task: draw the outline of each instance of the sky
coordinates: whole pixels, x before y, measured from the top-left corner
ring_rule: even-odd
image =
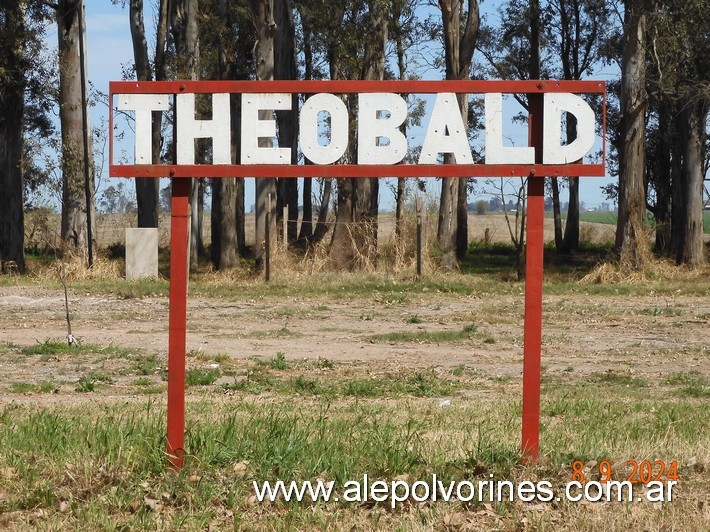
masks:
[[[128,19],[128,9],[114,4],[109,0],[86,0],[87,28],[87,55],[89,79],[97,89],[107,93],[109,80],[121,80],[124,67],[132,65],[133,55]],[[580,197],[587,207],[595,207],[606,201],[599,187],[613,181],[608,178],[580,178]],[[91,110],[91,125],[95,126],[101,123],[101,119],[106,117],[106,106],[99,104]],[[490,0],[482,4],[483,15],[494,21],[497,17],[496,9],[500,2]],[[381,186],[381,206],[385,209],[392,208],[393,198],[388,186]],[[253,203],[254,191],[253,180],[247,179],[246,199],[247,209]],[[48,44],[56,46],[56,28],[50,27],[47,36]],[[439,185],[432,182],[427,189],[438,194]],[[608,79],[614,72],[601,72],[600,79]],[[152,16],[146,14],[146,25],[150,27]],[[469,197],[469,202],[484,196],[475,194]],[[434,78],[437,73],[431,70],[426,77]],[[109,179],[103,179],[103,186],[108,186]],[[147,0],[145,6],[150,6],[152,2]],[[422,131],[417,134],[424,136]],[[562,201],[567,201],[563,196]]]

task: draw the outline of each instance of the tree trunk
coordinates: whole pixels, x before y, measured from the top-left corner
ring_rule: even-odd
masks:
[[[681,248],[683,244],[685,212],[687,206],[684,201],[683,186],[683,170],[681,150],[679,134],[674,135],[671,147],[671,234],[670,247],[668,251],[669,256],[677,257],[680,253]]]
[[[203,205],[201,201],[202,196],[200,192],[204,185],[202,179],[193,179],[190,192],[190,208],[191,212],[190,225],[190,261],[191,267],[197,267],[200,256],[204,256],[204,246],[202,236],[202,217]],[[198,14],[198,0],[184,0],[186,9],[185,40],[185,58],[190,79],[195,80],[199,78],[198,72],[199,58],[199,48],[197,18]]]
[[[352,181],[355,198],[353,204],[355,225],[352,232],[356,235],[356,245],[364,263],[359,266],[376,264],[377,250],[379,192],[379,178],[364,179],[358,178]],[[366,48],[364,63],[365,68],[360,77],[365,80],[380,80],[384,78],[386,47],[389,23],[388,18],[383,5],[377,1],[371,0],[367,3],[370,15],[369,44]]]
[[[453,271],[458,269],[458,265],[456,259],[456,241],[457,213],[455,209],[456,201],[458,197],[458,178],[442,178],[437,235],[439,246],[442,253],[441,265],[444,270],[449,271]],[[454,157],[450,154],[445,154],[444,159],[444,164],[452,164]]]
[[[580,212],[579,189],[579,177],[568,177],[569,198],[568,209],[565,227],[562,251],[567,252],[575,251],[579,248],[580,230]]]
[[[252,0],[252,9],[256,24],[257,38],[257,43],[254,50],[255,55],[256,75],[257,80],[274,80],[274,43],[276,24],[274,17],[274,0]],[[256,180],[255,215],[255,254],[258,264],[262,264],[266,234],[266,211],[269,194],[272,198],[272,205],[276,205],[276,178],[260,178]],[[258,143],[259,147],[273,147],[273,139],[259,138]],[[259,111],[259,120],[272,119],[271,111]],[[276,217],[271,215],[269,231],[274,234],[276,226]]]
[[[338,179],[337,184],[337,201],[336,220],[331,243],[329,255],[334,266],[339,269],[350,269],[354,267],[355,256],[351,233],[353,218],[353,208],[352,187],[350,179]],[[318,225],[315,232],[318,233]]]
[[[555,245],[557,252],[562,251],[563,243],[563,235],[561,217],[560,199],[559,190],[559,184],[556,178],[550,178],[552,191],[553,214],[554,226]]]
[[[480,21],[478,0],[467,0],[468,7],[465,24],[462,24],[461,0],[438,0],[442,16],[445,56],[445,65],[446,79],[451,80],[468,79]],[[442,187],[439,212],[438,237],[439,245],[442,252],[442,267],[446,270],[454,270],[458,268],[457,258],[464,258],[468,238],[467,224],[462,221],[467,218],[466,205],[460,206],[460,198],[465,196],[465,178],[442,178]],[[461,109],[464,125],[468,122],[466,98],[459,95],[459,104]],[[444,154],[444,161],[449,164],[454,162],[452,154]],[[463,185],[459,185],[459,179],[464,181]]]
[[[468,214],[467,187],[468,178],[458,178],[457,193],[457,220],[456,243],[456,255],[458,261],[462,261],[466,255],[468,247]]]
[[[211,259],[215,269],[222,270],[235,267],[239,264],[239,254],[237,231],[238,227],[237,212],[237,183],[235,178],[212,178],[211,183],[212,194],[211,225]],[[229,79],[233,71],[231,53],[231,43],[227,33],[232,25],[232,21],[227,10],[227,0],[220,0],[217,7],[219,17],[225,21],[225,27],[220,37],[220,48],[218,52],[218,79]],[[232,142],[231,147],[231,158],[233,162],[238,160],[238,142],[239,138],[234,136],[239,129],[238,122],[240,100],[235,97],[230,98]]]
[[[333,180],[329,178],[325,178],[323,182],[321,198],[321,202],[319,210],[318,217],[313,235],[309,242],[315,243],[321,241],[327,233],[328,226],[327,221],[331,198]]]
[[[644,179],[645,163],[645,113],[647,105],[647,98],[645,90],[646,70],[645,56],[646,20],[644,9],[644,0],[628,0],[626,4],[624,42],[622,61],[622,76],[620,102],[621,120],[621,140],[619,194],[619,205],[615,247],[623,265],[633,269],[642,269],[648,252],[645,232],[645,215],[646,205]]]
[[[278,30],[274,37],[274,45],[275,79],[294,80],[298,78],[296,51],[296,39],[293,15],[293,5],[292,0],[275,0],[275,18]],[[294,112],[287,112],[283,113],[277,113],[279,146],[291,148],[291,164],[298,165],[298,114]],[[289,242],[294,242],[298,235],[298,184],[295,178],[284,178],[282,205],[288,207],[287,238]],[[292,94],[292,109],[298,109],[299,99],[298,94]]]
[[[401,238],[404,209],[406,186],[406,178],[397,178],[396,201],[396,208],[395,231],[395,236],[398,241]]]
[[[681,113],[681,126],[683,146],[683,198],[685,206],[685,218],[683,222],[683,234],[682,245],[679,249],[677,262],[695,267],[706,263],[703,242],[703,145],[705,138],[705,129],[707,113],[707,108],[703,101],[685,101]]]
[[[406,61],[401,16],[402,18],[402,3],[393,1],[392,6],[393,11],[392,16],[392,29],[394,36],[396,48],[397,62],[400,81],[406,80]],[[395,227],[395,238],[399,241],[402,232],[402,228],[406,187],[406,178],[397,178],[396,200]],[[407,134],[407,121],[405,120],[400,129],[405,138]],[[405,100],[407,95],[402,95]]]
[[[298,239],[302,243],[307,244],[313,235],[313,213],[312,190],[312,178],[303,178],[303,190],[302,201],[303,209],[301,226]],[[311,80],[313,77],[313,52],[311,40],[313,36],[308,18],[305,14],[303,7],[299,2],[295,2],[299,10],[303,40],[304,68],[304,80]],[[309,164],[308,159],[303,164]]]
[[[579,248],[580,226],[580,222],[579,181],[578,177],[568,177],[569,197],[568,212],[566,221],[562,251],[567,252],[575,251]],[[573,114],[568,113],[566,123],[566,141],[569,146],[577,137],[577,121]]]
[[[672,185],[671,158],[671,119],[669,103],[661,101],[659,105],[659,124],[658,128],[659,142],[655,172],[656,176],[655,188],[656,192],[656,203],[654,211],[656,226],[656,235],[654,251],[660,254],[668,253],[671,235],[671,189]]]
[[[198,0],[175,0],[170,3],[171,13],[171,25],[176,54],[176,69],[179,77],[184,79],[197,80],[200,50],[199,45],[197,20],[199,4]],[[200,204],[199,183],[193,180],[190,191],[190,268],[198,266],[198,260],[204,249],[202,241],[202,220],[199,214],[201,209]]]
[[[143,0],[130,0],[129,9],[130,28],[133,47],[135,68],[138,81],[149,81],[153,79],[152,67],[149,59],[143,12]],[[137,209],[138,227],[158,227],[159,179],[155,178],[135,178]],[[161,133],[159,128],[162,112],[153,113],[153,124],[152,128],[153,140],[153,147],[155,147],[155,132]],[[153,149],[153,164],[159,164],[159,143],[158,150]]]
[[[313,236],[313,215],[312,192],[312,178],[304,178],[303,183],[303,189],[302,200],[303,210],[299,235],[298,240],[305,243]]]
[[[335,267],[356,268],[375,264],[377,248],[377,221],[379,182],[377,178],[338,179],[338,206],[336,216],[336,223],[331,244],[330,255]],[[388,22],[381,4],[372,0],[368,4],[370,19],[366,34],[367,44],[359,79],[368,80],[383,80]],[[357,154],[356,149],[351,149],[350,161],[356,162]],[[348,99],[351,109],[358,105],[352,95]],[[355,132],[351,130],[351,137],[355,138]],[[355,142],[351,141],[351,147],[355,146]]]
[[[231,268],[237,266],[239,262],[239,257],[237,241],[236,198],[236,181],[232,178],[212,178],[212,212],[211,216],[212,232],[212,260],[215,267],[220,270]]]
[[[0,269],[4,274],[14,270],[24,273],[25,269],[24,242],[24,211],[23,188],[23,131],[19,124],[23,124],[24,112],[24,91],[26,82],[25,69],[25,8],[19,4],[4,8],[4,20],[0,20],[0,69],[4,74],[0,96]]]
[[[236,198],[236,213],[237,235],[237,246],[239,254],[243,257],[247,255],[246,236],[246,230],[245,193],[245,185],[244,178],[235,178]]]
[[[61,235],[64,243],[69,249],[86,258],[88,248],[87,223],[87,204],[85,174],[84,133],[82,112],[83,104],[80,71],[80,14],[79,10],[83,9],[83,0],[60,0],[57,7],[59,66],[59,99],[62,145],[62,171],[63,175]],[[89,183],[91,203],[93,200],[93,179]],[[90,135],[88,135],[88,152],[91,157]]]

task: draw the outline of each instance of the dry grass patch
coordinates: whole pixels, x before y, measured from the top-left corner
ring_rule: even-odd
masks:
[[[601,263],[579,281],[580,284],[601,284],[608,285],[634,283],[642,283],[652,281],[673,282],[692,283],[699,280],[706,280],[710,272],[710,265],[699,268],[691,268],[679,266],[673,261],[666,259],[659,259],[649,258],[642,269],[636,269],[630,268],[616,261],[608,261]]]

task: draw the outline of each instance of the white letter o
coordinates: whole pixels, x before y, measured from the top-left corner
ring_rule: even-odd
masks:
[[[348,111],[343,101],[335,95],[327,93],[320,93],[312,96],[304,103],[300,113],[300,139],[302,151],[305,157],[315,164],[324,165],[333,163],[342,157],[348,147]],[[331,118],[330,123],[330,142],[323,147],[318,141],[319,131],[318,116],[321,111],[329,112]]]

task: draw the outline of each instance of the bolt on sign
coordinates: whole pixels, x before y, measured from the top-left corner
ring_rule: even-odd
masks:
[[[573,176],[605,176],[606,155],[606,83],[595,81],[200,81],[110,82],[109,145],[109,172],[111,177],[172,177],[171,248],[167,445],[172,467],[181,468],[184,463],[184,392],[188,258],[189,178],[204,177],[527,177],[528,197],[523,385],[522,452],[525,459],[536,460],[539,448],[540,372],[542,316],[544,177]],[[526,96],[528,117],[528,146],[511,146],[504,143],[505,94]],[[427,94],[434,101],[423,121],[426,125],[416,161],[405,163],[413,146],[400,129],[408,117],[409,107],[405,95]],[[174,155],[170,164],[152,164],[151,124],[154,112],[172,113]],[[476,161],[459,105],[458,98],[483,97],[483,162]],[[132,115],[134,122],[133,163],[115,161],[115,151],[126,147],[118,141],[114,126],[116,113]],[[299,125],[297,148],[278,145],[276,113],[293,113]],[[211,162],[196,164],[195,140],[208,139],[211,143]],[[577,137],[568,144],[561,140],[562,125],[569,114],[576,119]],[[209,102],[211,118],[196,118],[198,94]],[[239,142],[240,161],[232,160],[232,143]],[[601,160],[584,161],[593,151],[601,149]],[[273,147],[259,146],[262,138],[273,139]],[[453,163],[443,164],[443,154],[452,154]],[[355,153],[357,164],[348,163],[346,154]],[[595,98],[599,104],[596,111],[587,101]],[[306,158],[311,164],[291,164]],[[237,136],[231,124],[240,123]],[[356,135],[351,135],[351,124],[356,126]]]

